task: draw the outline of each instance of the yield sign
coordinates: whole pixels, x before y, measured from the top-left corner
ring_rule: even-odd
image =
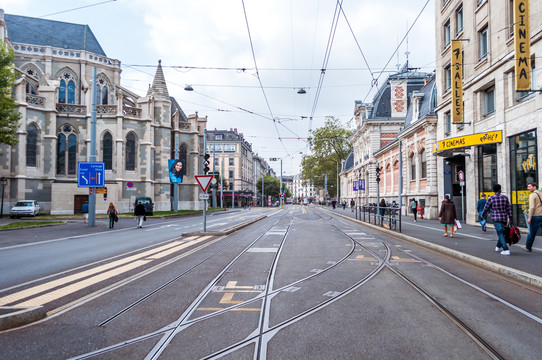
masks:
[[[213,177],[213,175],[196,175],[195,177],[202,191],[205,192],[207,191],[209,184],[210,184]]]

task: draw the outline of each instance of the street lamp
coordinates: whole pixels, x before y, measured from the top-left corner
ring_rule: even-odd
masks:
[[[280,159],[281,166],[280,167],[280,186],[279,190],[280,194],[279,195],[280,207],[282,208],[283,203],[282,202],[282,166],[282,158],[270,158],[270,161],[278,161],[276,160]]]
[[[2,177],[1,179],[2,185],[2,192],[1,201],[0,214],[0,218],[4,217],[3,216],[4,198],[4,192],[5,187],[7,184],[7,179],[6,177]]]
[[[184,89],[186,91],[192,91],[194,90],[192,86],[190,85],[186,85]]]

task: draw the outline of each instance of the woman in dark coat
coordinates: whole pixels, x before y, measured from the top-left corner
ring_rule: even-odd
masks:
[[[444,232],[443,236],[446,237],[449,235],[447,229],[449,225],[450,229],[450,237],[454,238],[453,237],[454,226],[456,219],[456,210],[454,202],[450,199],[449,195],[445,195],[445,199],[442,203],[440,211],[438,216],[441,222],[444,226]]]

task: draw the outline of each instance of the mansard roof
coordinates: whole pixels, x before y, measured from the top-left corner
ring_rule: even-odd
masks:
[[[245,140],[242,133],[237,133],[237,129],[223,130],[219,130],[215,129],[213,130],[207,130],[207,141],[225,142],[241,142],[245,144],[248,148],[252,149],[252,144]],[[222,139],[218,140],[216,139],[215,135],[222,135]]]
[[[414,119],[414,121],[423,119],[429,116],[436,116],[435,110],[436,102],[436,80],[434,74],[431,79],[417,92],[423,95],[423,99],[419,108],[419,112],[418,119]],[[409,105],[407,112],[405,120],[405,128],[409,127],[413,122],[413,107]]]
[[[349,170],[353,168],[354,166],[354,156],[353,151],[347,156],[346,160],[343,165],[342,171],[344,172]]]
[[[35,45],[46,46],[75,50],[84,50],[102,56],[107,56],[88,25],[84,25],[30,17],[15,15],[5,14],[4,17],[7,27],[8,35],[12,42]]]

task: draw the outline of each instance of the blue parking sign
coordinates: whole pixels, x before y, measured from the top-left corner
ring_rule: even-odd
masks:
[[[105,187],[105,164],[102,162],[78,162],[78,187]]]

